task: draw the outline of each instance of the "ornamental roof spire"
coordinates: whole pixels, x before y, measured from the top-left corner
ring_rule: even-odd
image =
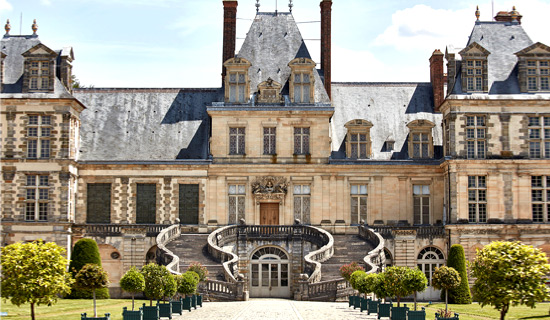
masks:
[[[34,18],[33,23],[31,27],[34,35],[35,34],[36,34],[37,29],[38,31],[38,26],[36,22],[36,18],[35,20]]]
[[[475,15],[477,20],[479,21],[480,15],[480,13],[479,6],[476,7]]]
[[[7,19],[7,21],[5,25],[6,36],[7,34],[8,36],[11,29],[11,27],[9,19]]]

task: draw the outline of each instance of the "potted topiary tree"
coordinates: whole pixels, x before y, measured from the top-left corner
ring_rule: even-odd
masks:
[[[163,297],[163,302],[158,302],[159,310],[159,317],[168,317],[170,320],[172,317],[172,309],[171,298],[175,295],[177,287],[176,281],[173,275],[163,266],[166,271],[163,275],[164,290]]]
[[[208,269],[200,263],[198,262],[192,262],[188,268],[187,267],[187,271],[191,271],[196,272],[199,276],[199,282],[203,282],[207,280],[207,277],[209,273]],[[203,298],[201,294],[197,291],[196,296],[197,301],[196,302],[197,305],[202,307]]]
[[[151,263],[141,268],[141,272],[144,276],[145,284],[144,295],[150,299],[150,306],[143,305],[143,320],[157,320],[159,317],[159,305],[153,306],[152,303],[153,300],[159,300],[163,298],[165,294],[165,288],[166,274],[169,274],[168,270],[163,266],[158,265],[153,263]]]
[[[408,320],[424,320],[426,315],[424,307],[421,311],[417,311],[417,292],[421,292],[425,290],[427,286],[427,279],[424,273],[420,269],[416,268],[410,268],[406,274],[404,280],[404,284],[410,291],[414,293],[414,310],[407,310],[407,316]]]
[[[445,310],[440,310],[440,312],[436,313],[436,320],[443,319],[454,319],[458,320],[458,315],[456,312],[454,317],[450,317],[450,313],[448,310],[448,290],[455,288],[459,286],[461,281],[459,273],[453,268],[445,266],[440,267],[435,269],[432,279],[432,286],[436,289],[445,290]]]
[[[368,307],[372,300],[373,299],[367,298],[367,295],[373,292],[373,288],[376,282],[376,274],[369,274],[363,273],[356,281],[356,287],[359,292],[364,295],[364,298],[361,298],[360,311],[362,312],[366,310],[368,311]]]
[[[92,291],[93,296],[94,318],[86,317],[86,313],[82,315],[82,320],[89,319],[97,319],[96,298],[96,289],[105,288],[108,286],[109,282],[107,273],[103,269],[102,267],[96,264],[87,264],[83,266],[77,274],[75,280],[75,284],[77,288],[84,289]],[[106,313],[104,317],[97,318],[106,320],[110,319],[110,314]]]
[[[183,303],[183,309],[186,310],[191,311],[192,303],[191,299],[191,295],[195,292],[198,284],[198,281],[195,275],[194,275],[189,272],[185,272],[187,273],[182,274],[181,278],[177,278],[180,280],[177,287],[177,292],[185,296]]]
[[[133,266],[123,275],[123,276],[120,280],[119,284],[124,291],[129,292],[132,296],[132,311],[134,311],[134,298],[136,293],[142,292],[145,288],[145,280],[142,274]]]
[[[192,294],[191,299],[192,308],[197,309],[197,299],[196,290],[200,281],[200,277],[196,272],[192,271],[186,271],[189,273],[194,277],[197,283],[197,287],[195,288],[195,292]]]
[[[383,298],[389,296],[386,286],[385,273],[378,273],[374,279],[373,293],[378,299]],[[380,300],[373,300],[370,304],[369,302],[368,310],[369,314],[374,313],[375,313],[379,314],[379,310]]]
[[[353,289],[357,291],[357,280],[362,277],[365,273],[365,271],[361,270],[356,270],[349,276],[348,281],[352,287]],[[360,307],[360,296],[358,295],[350,295],[349,298],[349,307],[353,306],[355,310],[355,308]]]
[[[361,266],[356,262],[351,262],[350,264],[346,264],[342,266],[341,266],[339,270],[342,277],[349,282],[352,287],[356,290],[354,286],[350,282],[352,274],[357,271],[363,271],[364,273],[364,268]],[[354,306],[354,308],[356,308],[355,304],[357,299],[357,304],[360,301],[359,296],[353,295],[348,296],[349,302],[349,307]]]
[[[102,266],[102,264],[97,244],[95,240],[87,238],[82,238],[76,242],[71,252],[69,271],[74,279],[83,266],[90,263]],[[65,298],[82,299],[92,299],[92,294],[91,290],[76,287],[75,284],[70,294]],[[108,287],[96,289],[96,299],[109,299],[110,297]]]

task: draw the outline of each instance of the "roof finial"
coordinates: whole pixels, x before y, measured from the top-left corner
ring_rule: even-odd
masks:
[[[294,5],[293,6],[292,0],[289,0],[289,6],[288,4],[289,8],[289,11],[292,12],[292,9]]]
[[[518,11],[517,11],[515,6],[513,6],[513,9],[511,13],[512,21],[515,22],[516,22],[519,14]]]
[[[479,6],[476,7],[475,15],[477,20],[479,21],[480,15],[480,13]]]
[[[256,5],[255,3],[257,14],[259,11],[260,5],[259,1],[261,0],[256,0]]]
[[[11,27],[9,19],[7,19],[7,21],[5,25],[6,36],[7,35],[9,35],[9,31],[11,30]]]
[[[38,31],[38,26],[36,22],[36,19],[33,20],[32,28],[33,34],[36,34],[37,29]]]

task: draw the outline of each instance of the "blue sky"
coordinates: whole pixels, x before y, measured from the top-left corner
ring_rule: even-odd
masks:
[[[42,42],[53,49],[71,45],[75,50],[74,72],[82,84],[98,87],[216,87],[220,85],[223,7],[221,0],[0,0],[0,23],[10,19],[13,35],[21,34],[31,34],[32,19],[36,19],[39,26],[38,33]],[[492,16],[491,0],[387,0],[383,1],[361,0],[333,0],[333,32],[332,36],[333,56],[333,81],[363,81],[370,82],[429,81],[428,59],[435,48],[443,50],[449,43],[461,48],[465,44],[475,21],[475,6],[480,5],[481,20],[490,21]],[[494,0],[494,13],[503,10],[510,11],[514,4],[523,16],[522,25],[532,39],[550,45],[550,36],[547,15],[550,10],[550,0]],[[319,0],[294,0],[293,14],[305,39],[315,61],[319,63]],[[255,14],[255,0],[239,0],[237,34],[239,48]],[[260,0],[260,11],[274,11],[276,0]],[[288,11],[288,0],[278,0],[278,11]]]

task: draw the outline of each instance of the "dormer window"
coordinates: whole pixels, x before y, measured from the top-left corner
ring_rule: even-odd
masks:
[[[432,130],[436,125],[430,121],[426,120],[414,120],[406,126],[410,129],[409,138],[409,157],[413,159],[424,159],[433,158],[433,141]]]
[[[459,52],[462,57],[462,85],[463,91],[472,93],[477,92],[488,92],[488,67],[487,62],[490,52],[477,43],[475,42]]]
[[[42,44],[38,44],[22,54],[24,58],[24,66],[23,93],[32,92],[54,92],[55,67],[55,60],[58,54],[54,51]]]
[[[248,71],[251,65],[251,63],[245,59],[236,57],[228,60],[223,64],[226,68],[225,87],[225,103],[232,103],[241,104],[248,103],[250,95],[250,91]]]
[[[276,104],[281,103],[281,98],[280,93],[282,85],[270,78],[268,80],[263,82],[258,85],[258,90],[257,103],[265,103]]]
[[[371,122],[365,120],[357,119],[348,122],[345,126],[347,130],[346,153],[347,157],[351,159],[368,159],[371,155],[371,143],[370,130],[373,126]]]
[[[550,69],[549,60],[527,60],[527,83],[528,91],[550,91],[549,81],[550,77]]]
[[[538,42],[514,54],[518,57],[518,78],[520,85],[520,90],[522,93],[543,92],[550,92],[550,47],[539,42]]]
[[[310,104],[314,103],[314,79],[313,72],[316,64],[311,59],[305,58],[296,58],[289,63],[289,67],[291,68],[290,87],[290,94],[292,102],[300,104]]]
[[[466,75],[467,91],[483,91],[483,60],[471,60],[467,60],[465,68],[466,68]]]

